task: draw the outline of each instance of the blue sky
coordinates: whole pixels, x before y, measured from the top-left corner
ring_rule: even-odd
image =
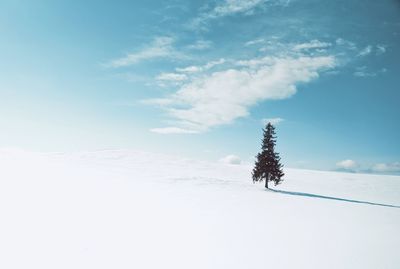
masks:
[[[382,1],[250,0],[179,1],[34,1],[3,0],[0,4],[0,148],[18,148],[41,151],[65,151],[125,148],[177,154],[194,158],[216,160],[233,153],[248,163],[259,150],[263,122],[270,119],[277,124],[278,148],[285,166],[315,169],[338,169],[392,173],[400,172],[399,114],[400,2],[393,0]]]

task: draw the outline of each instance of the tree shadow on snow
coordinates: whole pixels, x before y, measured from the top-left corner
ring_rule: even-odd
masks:
[[[339,201],[346,202],[364,204],[378,206],[389,207],[396,208],[400,208],[400,206],[393,205],[387,204],[376,203],[365,201],[347,199],[334,197],[320,195],[308,193],[298,192],[287,191],[279,190],[269,189],[270,191],[283,194],[290,195],[307,197],[314,198],[326,199]]]

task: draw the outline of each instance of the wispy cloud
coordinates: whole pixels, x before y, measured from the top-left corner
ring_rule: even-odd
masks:
[[[181,85],[184,81],[188,79],[187,75],[183,74],[175,73],[160,73],[155,79],[159,87],[164,87],[173,86],[173,85],[177,86]]]
[[[378,55],[382,54],[386,52],[386,46],[381,44],[378,44],[376,47],[376,54]]]
[[[245,46],[252,46],[258,44],[262,44],[262,46],[259,50],[260,52],[264,52],[269,54],[273,53],[274,54],[298,55],[300,53],[307,54],[305,55],[311,54],[315,55],[320,54],[324,54],[329,49],[334,49],[332,43],[323,41],[316,39],[306,42],[298,43],[292,42],[294,43],[281,42],[279,37],[276,36],[269,39],[256,39],[245,43]],[[343,41],[345,40],[340,40],[337,48],[335,49],[343,51],[346,49],[344,47],[350,46]]]
[[[211,69],[216,66],[221,65],[227,62],[226,59],[222,58],[221,59],[210,61],[207,63],[203,65],[193,66],[189,66],[181,68],[176,68],[177,73],[178,72],[185,73],[197,73],[206,71]]]
[[[264,126],[265,125],[269,123],[273,124],[271,125],[276,125],[284,121],[284,119],[279,117],[275,118],[266,118],[261,120],[261,122]]]
[[[365,47],[361,48],[358,46],[353,42],[339,38],[336,41],[336,45],[338,45],[354,51],[358,51],[358,53],[354,56],[363,57],[368,56],[372,54],[379,55],[384,54],[386,51],[387,46],[383,44],[371,45],[366,45]]]
[[[178,82],[182,81],[187,80],[187,76],[185,74],[169,73],[162,73],[156,77],[156,80],[163,81],[169,81]]]
[[[372,46],[370,45],[367,46],[359,52],[358,56],[366,56],[370,54],[371,54],[372,50]]]
[[[288,0],[226,0],[222,1],[218,1],[216,5],[212,9],[207,9],[197,17],[190,23],[191,28],[197,28],[195,29],[203,28],[206,23],[211,20],[233,15],[239,14],[250,15],[254,13],[256,9],[260,9],[264,7],[266,3],[273,5],[279,5],[286,6],[291,2]]]
[[[358,56],[365,56],[369,55],[374,52],[376,55],[380,55],[385,53],[386,51],[386,46],[383,44],[378,44],[375,46],[369,45],[364,48],[359,52]]]
[[[368,71],[367,68],[367,66],[360,66],[362,67],[357,67],[355,72],[353,74],[354,76],[359,77],[374,77],[378,74],[377,73]]]
[[[124,67],[136,64],[142,61],[147,60],[158,58],[183,58],[183,54],[175,50],[172,45],[174,42],[174,38],[166,36],[160,36],[162,37],[157,37],[149,44],[142,49],[136,52],[127,54],[126,56],[113,60],[105,66],[116,68],[120,67]]]
[[[197,40],[195,43],[187,46],[188,49],[197,50],[203,50],[211,48],[213,44],[214,43],[208,40]]]
[[[257,44],[261,44],[265,42],[265,39],[263,38],[258,38],[260,39],[251,40],[245,43],[245,46],[252,46]]]
[[[359,77],[375,77],[379,75],[387,72],[387,69],[385,68],[379,69],[381,70],[374,71],[370,71],[367,66],[359,66],[361,67],[356,67],[355,71],[353,74],[354,76]]]
[[[176,127],[167,127],[163,128],[154,128],[150,130],[152,132],[162,134],[190,134],[197,133],[196,131],[182,128]]]
[[[298,44],[294,46],[294,50],[301,51],[301,50],[305,50],[321,48],[326,48],[331,46],[333,44],[326,42],[322,42],[318,40],[312,40],[312,41],[305,43]]]
[[[183,84],[177,92],[165,98],[166,105],[164,106],[170,117],[176,121],[176,126],[168,126],[166,130],[170,133],[176,131],[181,134],[183,130],[193,132],[203,132],[212,127],[233,123],[237,118],[246,117],[249,113],[249,108],[259,102],[267,100],[275,100],[288,98],[296,93],[298,83],[305,83],[317,78],[322,70],[335,67],[335,60],[333,56],[308,57],[304,56],[280,58],[275,57],[263,58],[263,62],[256,66],[235,68],[235,65],[223,70],[197,76],[187,83]]]
[[[212,12],[211,12],[210,16],[220,17],[229,15],[237,13],[249,12],[253,11],[256,7],[268,1],[266,0],[225,0],[224,2],[216,6]]]
[[[344,47],[350,50],[357,50],[357,47],[355,43],[351,41],[343,39],[344,38],[337,38],[335,42],[336,44],[336,45]]]

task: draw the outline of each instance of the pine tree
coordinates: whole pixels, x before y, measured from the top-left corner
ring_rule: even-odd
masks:
[[[283,165],[280,163],[280,159],[279,154],[275,152],[276,137],[275,134],[275,127],[269,122],[263,131],[262,150],[261,152],[257,154],[257,159],[252,173],[253,183],[265,180],[265,186],[268,190],[268,182],[271,181],[275,183],[275,186],[281,183],[284,174],[282,170]]]

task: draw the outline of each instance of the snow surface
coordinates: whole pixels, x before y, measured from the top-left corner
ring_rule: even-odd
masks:
[[[43,154],[1,150],[0,158],[0,268],[38,268],[42,269],[83,268],[203,268],[364,268],[400,268],[400,177],[286,169],[285,181],[273,191],[265,191],[262,184],[252,184],[250,174],[251,166],[203,162],[150,153],[116,150],[67,154],[58,153]]]

